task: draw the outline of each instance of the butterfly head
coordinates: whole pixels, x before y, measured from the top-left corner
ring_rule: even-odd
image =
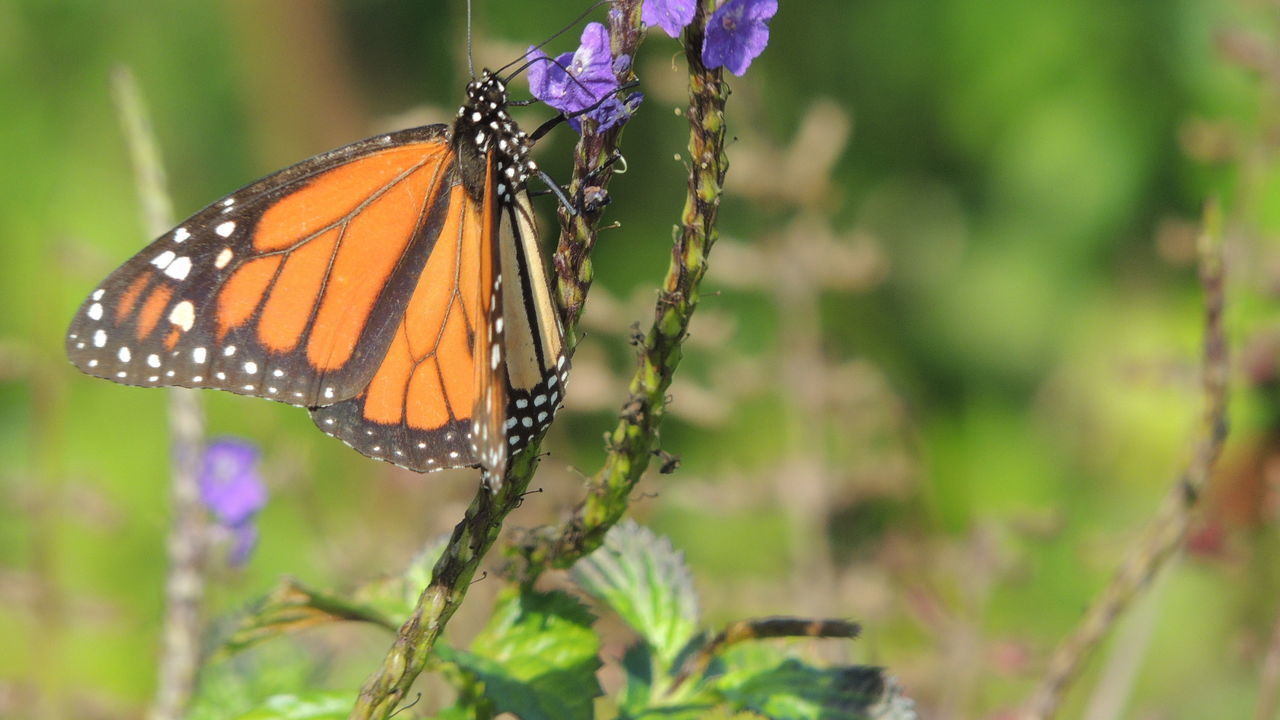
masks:
[[[529,156],[530,140],[507,112],[508,95],[505,83],[486,69],[480,77],[467,85],[467,102],[460,108],[453,126],[453,138],[463,164],[479,168],[484,167],[487,155],[491,150],[495,157],[494,167],[497,174],[496,191],[501,199],[510,202],[517,191],[523,187],[526,179],[538,169]],[[464,171],[464,180],[475,196],[483,187],[475,187],[484,174]]]

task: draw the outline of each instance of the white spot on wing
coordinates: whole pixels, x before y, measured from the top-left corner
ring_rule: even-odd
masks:
[[[192,350],[192,358],[195,363],[202,364],[206,362],[207,356],[207,352],[205,347],[198,347]]]
[[[229,247],[225,247],[215,259],[215,263],[214,264],[216,269],[222,269],[230,262],[233,257],[233,253]]]
[[[94,333],[93,342],[94,346],[100,348],[104,347],[107,341],[108,337],[105,331],[100,329]]]
[[[158,355],[153,353],[153,354],[148,355],[146,361],[149,366],[153,368],[157,368],[160,367],[160,359]]]
[[[171,311],[168,318],[171,323],[178,326],[185,332],[190,330],[194,323],[195,318],[194,307],[191,301],[184,300],[176,305]]]
[[[153,258],[151,264],[159,268],[164,269],[175,259],[176,255],[175,253],[169,250],[165,250],[165,251]]]
[[[180,243],[189,238],[190,234],[185,227],[179,227],[174,233],[173,239],[175,243]]]
[[[121,362],[129,362],[131,359],[131,352],[127,346],[123,346],[119,348],[118,357]]]
[[[218,225],[215,229],[215,233],[224,238],[229,237],[234,232],[236,225],[234,221],[227,221]]]
[[[178,280],[185,280],[192,266],[190,258],[186,256],[177,257],[177,258],[165,268],[164,273],[171,278]]]
[[[100,303],[94,302],[87,311],[88,316],[92,319],[96,321],[101,319],[103,315],[103,308]]]
[[[250,375],[254,374],[258,371],[258,367],[256,363],[252,361],[246,361],[243,366],[245,372]]]

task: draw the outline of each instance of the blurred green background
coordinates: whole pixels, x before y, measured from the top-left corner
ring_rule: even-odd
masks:
[[[695,571],[709,625],[772,612],[857,618],[867,631],[854,649],[802,643],[802,652],[889,666],[928,718],[1007,718],[1043,671],[1048,654],[1111,574],[1190,455],[1200,404],[1197,376],[1201,315],[1193,246],[1202,203],[1216,195],[1227,209],[1233,434],[1182,561],[1161,578],[1072,694],[1066,716],[1148,718],[1248,717],[1254,711],[1280,610],[1276,520],[1280,417],[1275,388],[1280,280],[1280,8],[1263,0],[837,0],[782,0],[768,50],[734,86],[728,112],[731,165],[717,247],[661,444],[684,460],[678,472],[644,479],[633,512],[685,551]],[[466,76],[463,3],[419,0],[142,1],[14,0],[0,3],[0,667],[0,717],[139,718],[153,689],[165,560],[168,451],[164,394],[82,377],[63,359],[62,336],[73,312],[97,281],[148,242],[110,89],[110,70],[124,64],[136,74],[154,121],[179,218],[277,167],[380,131],[450,119]],[[301,409],[205,392],[211,433],[244,436],[260,446],[272,498],[261,519],[261,544],[245,569],[219,571],[209,592],[214,627],[289,573],[315,585],[346,586],[401,569],[422,543],[453,526],[477,484],[475,471],[418,476],[365,458],[317,432]],[[597,271],[567,406],[543,447],[552,452],[514,523],[527,528],[556,519],[597,465],[631,365],[628,326],[647,321],[684,194],[683,62],[676,43],[655,31],[635,63],[648,99],[622,140],[630,172],[615,179]],[[583,2],[476,0],[476,63],[500,66],[571,21]],[[354,687],[373,666],[389,639],[375,630],[342,628],[306,634],[291,646],[322,666],[279,682]],[[450,632],[463,639],[484,619],[496,579],[479,583]],[[537,160],[565,180],[573,133],[564,128],[538,146]],[[548,47],[553,55],[576,45],[574,30]],[[526,128],[549,115],[536,105],[522,112]],[[543,229],[551,236],[553,201],[545,201]]]

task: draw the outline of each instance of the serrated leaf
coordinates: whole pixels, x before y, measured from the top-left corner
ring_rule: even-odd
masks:
[[[421,592],[429,584],[434,566],[443,553],[449,538],[447,534],[435,538],[423,547],[400,575],[382,578],[363,584],[354,594],[358,600],[376,608],[394,621],[399,626],[412,615]]]
[[[574,565],[571,572],[574,579],[582,588],[608,605],[653,648],[664,672],[671,669],[676,658],[695,632],[699,615],[697,599],[690,572],[681,553],[675,550],[668,539],[659,537],[631,520],[625,520],[610,530],[600,548]]]
[[[618,699],[622,713],[626,716],[638,715],[650,707],[653,682],[653,663],[652,652],[648,643],[635,643],[628,648],[622,657],[622,668],[625,674],[625,681]]]
[[[237,720],[341,720],[347,717],[352,708],[357,692],[316,692],[301,695],[287,694],[273,696],[264,701],[259,707],[238,717]]]
[[[678,686],[674,685],[673,677],[665,675],[655,675],[655,659],[650,645],[645,642],[637,642],[630,646],[624,654],[621,667],[625,675],[624,684],[617,697],[620,719],[634,718],[674,720],[700,720],[721,701],[721,696],[707,688],[700,678],[690,678]]]
[[[589,720],[592,716],[593,698],[603,694],[595,674],[601,664],[598,657],[599,641],[591,627],[594,617],[581,603],[563,592],[520,592],[513,589],[501,595],[489,624],[474,640],[468,652],[439,647],[439,656],[473,674],[484,684],[484,694],[499,712],[510,712],[525,720]]]
[[[887,678],[881,668],[862,666],[817,668],[793,659],[789,659],[769,670],[731,670],[716,680],[716,688],[735,709],[748,710],[775,720],[916,720],[912,702],[903,696],[892,680]]]

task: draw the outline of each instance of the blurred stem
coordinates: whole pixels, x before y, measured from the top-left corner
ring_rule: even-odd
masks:
[[[1255,720],[1274,720],[1280,707],[1280,616],[1277,616],[1262,667],[1258,700],[1254,716]]]
[[[197,479],[204,432],[204,414],[200,399],[193,389],[171,388],[168,407],[171,449],[171,525],[167,541],[169,564],[165,590],[165,612],[157,687],[149,715],[152,720],[176,720],[182,717],[193,694],[200,652],[201,622],[207,537],[205,513],[200,503]],[[134,169],[147,237],[157,237],[173,225],[173,214],[159,151],[134,75],[125,67],[117,67],[112,76],[114,95]]]
[[[689,104],[687,115],[690,125],[688,191],[681,224],[675,235],[670,265],[658,297],[653,324],[638,344],[637,368],[630,382],[628,400],[623,404],[617,426],[606,437],[606,458],[601,469],[588,481],[587,495],[564,524],[530,533],[511,551],[525,560],[520,572],[528,582],[549,567],[566,567],[599,547],[607,531],[620,519],[628,506],[629,494],[649,463],[667,401],[666,394],[681,356],[681,347],[698,300],[698,287],[706,270],[708,254],[717,237],[716,223],[722,185],[728,166],[724,150],[725,131],[723,111],[728,92],[721,69],[709,70],[702,65],[701,56],[706,18],[710,10],[700,3],[692,23],[685,29],[684,44],[689,71]],[[560,272],[561,287],[572,287],[579,276]]]
[[[520,504],[538,463],[541,435],[515,457],[497,493],[481,485],[466,512],[464,519],[457,525],[409,619],[401,627],[380,668],[366,682],[350,715],[351,719],[389,718],[429,662],[431,650],[466,595],[477,568],[497,538],[507,515]],[[595,243],[599,213],[582,210],[572,216],[561,210],[561,235],[554,262],[557,276],[557,295],[570,351],[576,343],[576,325],[594,274],[589,255]],[[581,190],[588,184],[606,189],[612,173],[608,170],[596,172],[616,151],[621,128],[595,134],[591,122],[584,119],[584,131],[577,145],[569,197],[581,200]],[[640,27],[640,0],[614,0],[609,20],[613,54],[633,56],[643,36]],[[634,78],[629,67],[621,80],[626,82]]]
[[[1107,659],[1102,668],[1099,681],[1092,692],[1080,720],[1114,720],[1124,717],[1124,710],[1132,693],[1135,681],[1150,647],[1160,610],[1160,600],[1169,581],[1168,568],[1157,570],[1150,592],[1138,599],[1136,605],[1117,633],[1116,639],[1111,643]]]
[[[1057,649],[1045,674],[1021,716],[1026,720],[1044,720],[1056,714],[1067,691],[1083,665],[1131,602],[1146,588],[1152,577],[1174,557],[1186,534],[1191,513],[1204,489],[1227,435],[1227,401],[1228,353],[1223,323],[1224,293],[1222,218],[1218,203],[1211,201],[1205,207],[1199,244],[1199,267],[1200,281],[1205,295],[1201,382],[1204,405],[1199,435],[1188,465],[1175,482],[1146,532],[1129,552],[1127,559],[1111,582],[1095,600],[1078,626]]]
[[[746,641],[776,638],[795,638],[804,637],[830,639],[855,639],[861,634],[861,627],[857,623],[836,619],[813,619],[789,617],[771,617],[743,620],[731,623],[688,659],[670,683],[669,692],[675,692],[689,677],[702,675],[714,659],[732,646]]]

